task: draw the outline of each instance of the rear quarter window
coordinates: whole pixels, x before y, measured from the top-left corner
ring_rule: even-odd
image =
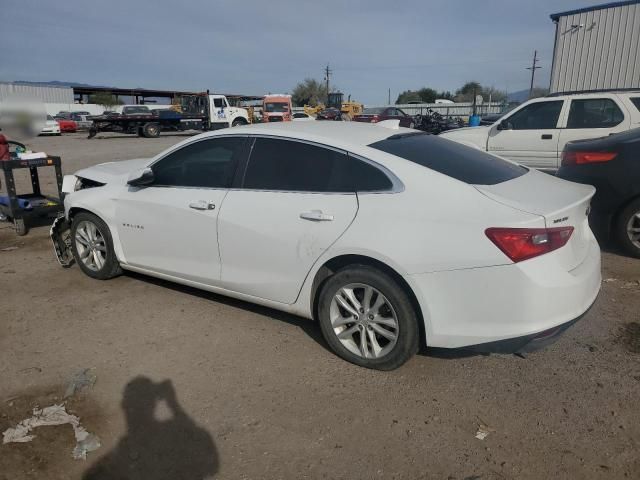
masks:
[[[518,177],[529,171],[524,167],[511,163],[476,149],[432,135],[419,133],[419,134],[394,135],[384,140],[373,143],[369,147],[388,153],[418,164],[468,184],[481,185],[495,185]]]

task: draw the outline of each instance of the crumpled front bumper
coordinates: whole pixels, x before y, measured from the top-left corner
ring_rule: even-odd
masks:
[[[70,223],[67,219],[64,214],[60,214],[54,221],[50,229],[50,235],[53,245],[55,254],[58,261],[62,267],[67,268],[71,267],[75,261],[73,255],[71,247],[71,236]]]

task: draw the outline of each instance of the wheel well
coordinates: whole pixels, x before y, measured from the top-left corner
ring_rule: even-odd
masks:
[[[86,212],[97,216],[96,214],[86,209],[78,207],[72,207],[69,211],[68,216],[70,221],[71,221],[73,217],[79,213]]]
[[[241,123],[245,125],[249,124],[248,123],[248,121],[243,117],[238,117],[234,119],[232,123]]]
[[[426,346],[424,320],[420,305],[412,289],[403,277],[395,270],[383,262],[373,258],[361,255],[342,255],[329,260],[318,270],[312,283],[311,296],[311,309],[313,317],[317,319],[319,295],[322,287],[327,280],[338,271],[350,265],[366,265],[381,271],[393,278],[408,296],[417,314],[421,348]]]

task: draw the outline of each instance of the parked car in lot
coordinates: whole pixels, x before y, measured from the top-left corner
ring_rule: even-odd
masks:
[[[293,116],[292,120],[295,121],[312,121],[316,118],[303,112],[297,112],[293,114]]]
[[[93,124],[92,120],[90,120],[88,115],[74,113],[71,119],[72,120],[76,123],[76,126],[77,130],[86,130],[90,129]]]
[[[631,92],[603,92],[552,96],[530,100],[502,117],[490,126],[471,127],[442,133],[445,138],[488,151],[530,167],[555,171],[559,167],[560,155],[566,143],[575,140],[594,138],[625,131],[640,126],[640,90]]]
[[[410,116],[400,109],[393,107],[376,107],[374,108],[365,108],[361,114],[354,116],[353,120],[357,122],[374,123],[380,122],[386,120],[400,120],[400,127],[414,128],[415,124],[414,117]]]
[[[77,125],[75,121],[70,119],[67,119],[56,116],[55,119],[59,125],[61,132],[68,133],[73,133],[77,131]]]
[[[128,269],[318,320],[325,339],[338,356],[361,366],[383,370],[397,368],[416,352],[420,344],[451,348],[465,347],[483,351],[523,351],[549,340],[588,310],[600,289],[600,251],[587,222],[587,209],[595,188],[568,182],[430,134],[383,124],[376,126],[351,122],[296,122],[254,125],[206,133],[188,139],[150,159],[111,162],[84,169],[64,177],[65,217],[58,218],[50,231],[61,264],[71,265],[71,253],[84,273],[96,279],[109,279]],[[69,243],[62,241],[69,229]]]
[[[640,127],[630,131],[596,139],[570,142],[566,145],[562,155],[562,162],[556,176],[572,181],[596,186],[596,193],[592,201],[592,223],[596,229],[612,237],[630,255],[640,258]]]
[[[58,123],[51,115],[47,115],[46,118],[45,124],[40,133],[40,135],[61,135],[60,127]]]
[[[328,108],[319,112],[318,112],[316,116],[316,120],[328,120],[341,121],[343,118],[342,113],[339,109],[335,108]]]

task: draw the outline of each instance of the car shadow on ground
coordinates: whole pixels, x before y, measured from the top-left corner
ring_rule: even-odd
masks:
[[[329,352],[334,353],[324,339],[319,326],[316,321],[241,300],[183,285],[130,271],[123,273],[132,278],[177,291],[255,313],[286,323],[299,328],[309,337],[319,345]],[[443,359],[458,359],[476,356],[486,356],[487,354],[467,350],[426,347],[422,340],[418,355]]]
[[[183,479],[188,480],[200,480],[213,477],[217,473],[219,466],[218,453],[211,435],[205,430],[197,425],[186,413],[179,404],[172,382],[168,380],[156,384],[147,377],[140,376],[131,380],[124,389],[122,404],[127,423],[127,432],[112,450],[97,460],[82,476],[82,480],[114,480],[118,479],[165,480]],[[157,408],[162,404],[164,409]]]
[[[132,139],[137,139],[141,138],[134,134],[124,134],[106,135],[99,133],[95,137],[89,138],[83,137],[79,137],[81,138],[93,140],[102,140],[125,139],[125,138]],[[191,131],[187,132],[161,133],[161,137],[182,137],[184,138],[193,136],[206,132],[200,131]]]

